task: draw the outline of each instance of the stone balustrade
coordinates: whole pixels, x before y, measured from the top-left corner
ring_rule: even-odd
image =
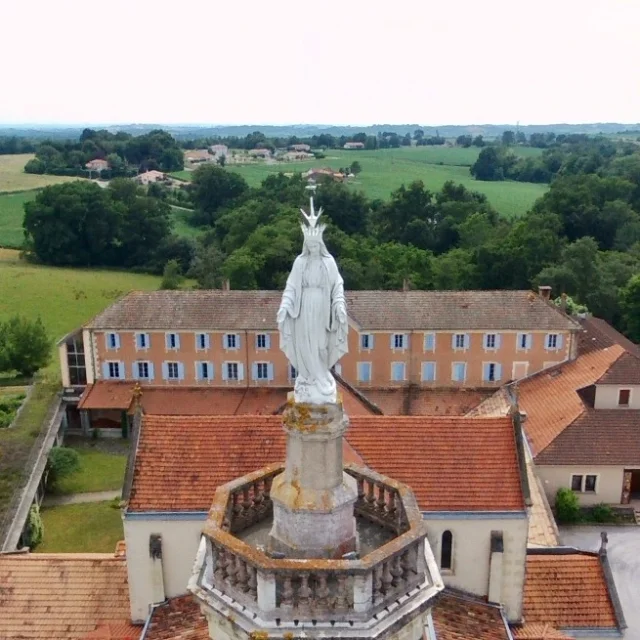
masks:
[[[262,547],[247,543],[238,535],[271,516],[272,508],[269,492],[272,479],[283,470],[281,465],[272,465],[218,488],[205,530],[206,554],[198,585],[204,592],[228,598],[265,619],[274,621],[286,619],[325,622],[336,620],[366,621],[401,598],[433,585],[425,559],[426,528],[412,493],[407,487],[369,470],[348,464],[344,471],[357,480],[358,497],[355,507],[356,516],[394,533],[389,541],[360,558],[348,559],[312,559],[271,557]]]

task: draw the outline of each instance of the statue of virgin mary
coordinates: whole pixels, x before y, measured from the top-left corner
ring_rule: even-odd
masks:
[[[325,226],[317,224],[322,209],[315,215],[312,197],[309,216],[301,209],[304,218],[302,229],[304,237],[302,253],[296,258],[286,284],[277,318],[280,335],[280,347],[297,373],[294,389],[295,402],[316,404],[337,403],[336,382],[330,370],[348,350],[347,337],[348,331],[346,306],[342,279],[335,261],[326,248],[322,236]]]

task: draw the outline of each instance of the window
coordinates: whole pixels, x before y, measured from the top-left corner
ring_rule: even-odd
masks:
[[[580,492],[582,491],[582,487],[583,477],[582,475],[572,475],[571,478],[571,490],[576,492]]]
[[[406,348],[406,344],[407,340],[406,339],[405,334],[392,334],[392,348],[397,349],[402,349]]]
[[[455,350],[468,349],[470,345],[470,338],[468,334],[453,334],[452,339],[452,348]]]
[[[209,380],[213,379],[213,364],[209,362],[201,362],[196,362],[196,376],[198,380]]]
[[[238,334],[224,334],[224,348],[229,349],[239,349],[240,345],[240,340]]]
[[[208,334],[204,333],[197,333],[196,336],[196,350],[207,350],[210,346],[209,342],[209,338]]]
[[[166,343],[166,348],[169,350],[177,350],[180,348],[180,344],[179,335],[176,333],[168,333],[165,335]]]
[[[108,374],[108,378],[115,379],[120,379],[120,362],[108,362],[107,365]]]
[[[422,362],[422,380],[431,382],[436,380],[436,362]]]
[[[167,362],[167,379],[179,379],[179,366],[177,362]]]
[[[631,389],[619,389],[618,404],[620,406],[624,406],[628,407],[630,405],[630,401]]]
[[[585,484],[584,491],[589,492],[596,493],[597,475],[585,475]]]
[[[149,334],[145,333],[137,333],[136,336],[136,349],[148,349],[150,345],[150,339]]]
[[[453,538],[451,530],[445,530],[442,535],[440,565],[441,570],[452,570],[452,564]]]
[[[435,333],[426,333],[424,339],[424,351],[435,351],[435,344],[436,338]]]
[[[369,350],[373,348],[374,339],[373,334],[361,334],[360,339],[360,346],[362,350]]]
[[[406,378],[406,364],[403,362],[396,362],[392,364],[391,372],[392,374],[392,381],[404,381]]]
[[[239,380],[239,370],[238,363],[234,362],[226,362],[226,379],[231,380]]]
[[[532,334],[524,333],[518,333],[517,338],[517,350],[526,350],[531,349],[532,345]]]
[[[484,337],[484,348],[494,350],[499,348],[500,344],[500,335],[493,333],[487,333]]]
[[[462,362],[453,362],[452,365],[452,380],[458,382],[464,382],[466,378],[466,363]]]
[[[86,375],[86,368],[83,342],[81,337],[77,336],[69,339],[66,343],[67,355],[67,361],[69,373],[69,381],[72,386],[78,386],[87,384]]]
[[[562,348],[562,336],[559,334],[552,333],[554,334],[547,334],[545,340],[545,348],[548,350],[558,350]]]
[[[267,334],[256,334],[256,349],[270,349],[270,336]]]
[[[483,363],[483,380],[491,382],[498,381],[501,379],[501,365],[497,363]]]
[[[147,362],[137,362],[137,378],[140,379],[147,380],[150,378],[149,363]]]
[[[254,373],[254,378],[258,380],[265,380],[269,379],[269,370],[268,363],[264,362],[258,362],[260,363],[255,363],[254,368],[255,366]]]
[[[372,368],[371,363],[367,362],[359,362],[357,365],[357,378],[359,382],[371,382]]]
[[[105,337],[106,337],[106,345],[107,349],[113,350],[115,349],[119,349],[120,345],[120,336],[116,333],[107,333]]]
[[[289,365],[289,379],[294,381],[297,376],[297,372],[294,366],[293,365]]]

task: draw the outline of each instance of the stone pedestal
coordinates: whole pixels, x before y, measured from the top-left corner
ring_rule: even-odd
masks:
[[[287,454],[285,471],[274,479],[270,492],[274,510],[274,520],[269,543],[270,550],[284,552],[287,557],[308,558],[339,558],[346,553],[357,550],[357,542],[354,504],[357,498],[356,480],[343,472],[343,436],[349,424],[341,403],[320,405],[294,403],[291,393],[283,417],[283,425],[287,435]]]

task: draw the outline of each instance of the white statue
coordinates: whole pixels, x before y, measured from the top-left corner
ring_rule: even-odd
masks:
[[[322,237],[325,226],[317,224],[322,209],[315,215],[312,196],[309,216],[301,209],[305,222],[301,225],[304,236],[302,253],[296,258],[286,284],[277,318],[280,335],[280,347],[297,372],[294,389],[294,398],[296,402],[316,404],[335,403],[337,399],[335,380],[330,370],[341,357],[348,351],[347,336],[348,331],[346,306],[342,279],[334,259],[327,250]]]

